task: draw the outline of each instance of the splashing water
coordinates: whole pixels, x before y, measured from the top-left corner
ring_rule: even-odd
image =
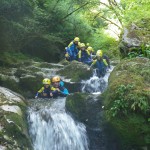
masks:
[[[29,131],[32,138],[34,150],[89,150],[88,145],[88,141],[86,133],[86,128],[83,123],[75,122],[72,118],[72,117],[65,112],[65,98],[61,98],[56,100],[52,102],[51,100],[47,101],[48,104],[44,104],[44,106],[40,106],[38,109],[32,106],[29,110],[29,116],[28,118],[30,126],[30,130]]]
[[[82,85],[83,85],[81,90],[82,92],[86,92],[94,94],[101,94],[106,88],[108,84],[108,79],[110,74],[110,71],[111,73],[114,67],[112,65],[111,68],[109,71],[109,72],[107,72],[105,76],[100,78],[98,77],[95,68],[93,74],[93,75],[89,80],[83,81],[82,80]]]

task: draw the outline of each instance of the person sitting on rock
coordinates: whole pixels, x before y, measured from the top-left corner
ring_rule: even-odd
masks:
[[[78,58],[79,62],[82,62],[89,65],[92,63],[92,59],[90,54],[89,51],[88,52],[85,48],[85,44],[83,43],[82,43],[80,45],[80,50],[78,54]]]
[[[52,93],[54,98],[59,96],[64,97],[66,97],[68,94],[69,96],[69,94],[68,90],[64,87],[64,82],[62,81],[61,80],[59,76],[56,76],[52,78],[52,89],[51,87]]]
[[[53,96],[52,93],[51,87],[51,83],[50,79],[46,78],[44,79],[43,80],[43,84],[44,86],[39,90],[35,96],[35,98],[39,98],[37,97],[44,98],[51,98]]]
[[[90,45],[87,49],[87,50],[90,55],[91,60],[92,59],[92,55],[94,52],[94,50]]]
[[[75,37],[73,41],[70,43],[66,49],[65,56],[66,60],[70,61],[77,60],[78,50],[79,52],[78,47],[78,46],[80,39],[77,37]]]
[[[96,66],[96,70],[98,77],[104,77],[106,73],[106,70],[108,65],[106,59],[103,58],[103,55],[101,51],[97,51],[96,56],[96,58],[92,63],[89,69],[95,65]]]

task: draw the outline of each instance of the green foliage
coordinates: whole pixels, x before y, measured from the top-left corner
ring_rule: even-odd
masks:
[[[150,7],[149,3],[150,4],[149,0],[141,0],[143,1],[135,0],[121,0],[121,4],[125,11],[123,21],[124,19],[125,24],[130,24],[134,22],[136,22],[145,18],[148,18],[150,15],[150,10],[149,12]]]
[[[115,93],[116,93],[116,97],[112,105],[112,106],[108,112],[111,117],[114,117],[120,115],[118,116],[122,116],[122,114],[125,115],[127,115],[129,105],[129,101],[127,100],[125,96],[126,96],[133,87],[133,85],[128,84],[127,86],[123,85],[120,85],[117,89]]]
[[[122,117],[123,115],[125,116],[131,112],[134,111],[134,112],[138,112],[142,113],[147,114],[150,109],[150,107],[149,105],[146,97],[133,94],[132,93],[131,91],[134,90],[134,85],[130,84],[126,85],[125,87],[125,85],[121,85],[117,88],[115,93],[116,93],[114,102],[111,104],[111,108],[108,111],[109,118],[110,117],[117,117],[115,116]]]
[[[59,61],[62,57],[63,53],[62,51],[67,44],[76,36],[78,36],[81,38],[81,42],[85,42],[85,43],[89,42],[96,50],[100,48],[100,44],[103,49],[111,50],[116,46],[116,41],[110,37],[104,36],[105,37],[99,36],[98,32],[102,32],[100,27],[108,25],[102,20],[100,18],[93,22],[89,16],[90,13],[91,18],[94,14],[91,10],[98,7],[99,1],[95,0],[91,2],[86,0],[82,1],[75,0],[75,1],[68,0],[64,1],[46,0],[42,1],[42,0],[29,1],[31,0],[17,1],[10,1],[9,2],[3,1],[0,2],[0,11],[2,15],[0,25],[0,29],[2,32],[3,37],[0,42],[4,44],[0,46],[0,50],[3,52],[7,50],[12,51],[20,51],[31,55],[32,56],[36,56],[50,62]],[[113,54],[110,56],[116,55],[117,50],[115,48]],[[97,43],[94,41],[101,41],[103,42]],[[92,37],[88,35],[94,35]]]
[[[117,41],[113,38],[111,37],[102,30],[103,31],[97,31],[91,38],[90,36],[90,40],[89,40],[92,47],[94,48],[95,52],[100,49],[101,49],[111,58],[120,56],[119,55],[118,47],[117,44],[118,46],[118,41]],[[96,39],[98,40],[95,40]]]
[[[128,58],[141,57],[145,57],[150,58],[150,46],[145,46],[143,43],[143,46],[142,44],[140,48],[132,48],[130,52],[128,54]]]

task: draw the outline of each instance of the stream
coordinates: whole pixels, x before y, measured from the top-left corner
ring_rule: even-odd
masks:
[[[100,139],[101,143],[98,145],[89,140],[91,139],[87,134],[87,130],[85,125],[73,119],[71,115],[66,112],[65,108],[65,104],[66,98],[48,99],[42,99],[38,98],[40,99],[30,99],[30,106],[28,109],[28,113],[29,131],[32,141],[34,150],[99,150],[106,150],[106,148],[103,143],[103,139]],[[94,70],[93,75],[89,80],[83,81],[82,80],[81,87],[81,92],[85,92],[90,93],[94,95],[98,95],[102,93],[107,88],[108,80],[110,73],[113,69],[113,66],[112,69],[102,78],[98,78]],[[97,134],[101,132],[98,131],[100,130],[95,128],[91,130],[98,130]],[[96,96],[93,96],[93,101],[96,101]],[[89,129],[88,132],[91,132],[92,137],[96,134],[92,135],[95,131],[93,132],[92,133]]]

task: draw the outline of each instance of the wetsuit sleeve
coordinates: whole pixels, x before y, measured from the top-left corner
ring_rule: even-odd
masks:
[[[73,44],[73,42],[69,42],[71,43],[67,46],[70,48]]]
[[[103,59],[103,61],[106,67],[107,65],[108,67],[108,64],[106,60],[107,59]]]
[[[69,95],[69,93],[67,89],[65,88],[61,91],[60,91],[63,96],[65,96]]]
[[[78,54],[78,59],[81,63],[81,49]]]
[[[90,57],[90,52],[86,50],[87,53]]]
[[[44,91],[44,87],[42,87],[38,92],[38,93],[42,93]]]
[[[96,64],[97,60],[94,60],[91,65],[90,68],[94,66]]]
[[[57,88],[51,87],[51,91],[55,91],[56,89]]]
[[[44,90],[44,87],[42,87],[36,94],[35,96],[39,97],[38,96],[40,92],[41,94]]]

